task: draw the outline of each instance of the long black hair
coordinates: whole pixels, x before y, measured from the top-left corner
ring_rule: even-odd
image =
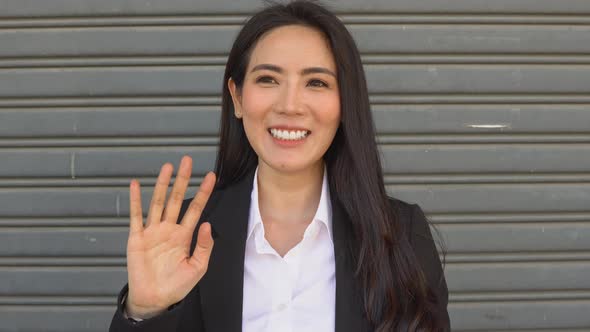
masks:
[[[385,189],[364,71],[356,44],[347,29],[335,15],[315,2],[298,0],[285,4],[275,4],[260,11],[249,19],[237,36],[229,55],[223,80],[220,143],[215,169],[218,176],[218,187],[222,188],[240,180],[257,166],[258,157],[248,141],[241,121],[234,116],[234,108],[227,82],[231,77],[239,90],[242,86],[252,50],[261,36],[272,29],[288,25],[302,25],[316,29],[326,36],[336,63],[341,105],[341,122],[333,140],[324,157],[327,169],[330,191],[344,209],[351,221],[354,237],[350,242],[356,244],[352,251],[353,259],[356,264],[356,278],[362,290],[366,316],[377,331],[392,331],[407,327],[407,331],[436,331],[439,324],[436,312],[436,301],[410,245],[404,226],[399,222]],[[404,294],[397,293],[399,288]]]

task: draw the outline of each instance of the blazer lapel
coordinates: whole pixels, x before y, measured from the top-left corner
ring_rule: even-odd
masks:
[[[344,210],[335,197],[335,194],[331,194],[334,244],[336,272],[336,297],[335,328],[336,332],[351,332],[370,331],[370,326],[365,317],[363,308],[364,308],[360,294],[360,289],[354,277],[354,264],[351,258],[352,254],[350,243],[354,238],[352,235],[352,225]]]
[[[249,211],[254,171],[239,182],[221,191],[219,199],[206,218],[211,224],[216,237],[208,269],[203,279],[199,282],[202,305],[203,319],[206,331],[217,332],[222,332],[242,331],[242,325],[243,283],[245,248]]]

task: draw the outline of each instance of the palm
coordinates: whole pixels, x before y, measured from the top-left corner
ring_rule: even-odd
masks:
[[[179,302],[182,298],[182,294],[186,288],[191,286],[192,281],[198,278],[198,270],[194,264],[190,264],[189,246],[190,240],[184,227],[167,223],[162,224],[148,228],[141,234],[130,235],[127,252],[129,276],[129,282],[134,285],[134,302],[155,305],[162,302]]]
[[[166,164],[162,168],[154,193],[145,228],[142,224],[139,187],[131,183],[131,225],[127,248],[127,256],[129,287],[127,306],[137,316],[149,317],[184,298],[203,276],[206,270],[213,242],[209,224],[204,224],[199,230],[197,244],[194,254],[190,255],[190,246],[196,223],[214,185],[214,176],[208,174],[180,224],[176,223],[182,201],[190,176],[191,160],[186,156],[181,163],[172,193],[164,212],[163,204],[172,170]]]

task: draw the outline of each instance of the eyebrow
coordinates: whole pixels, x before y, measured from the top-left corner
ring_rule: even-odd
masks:
[[[330,75],[336,78],[336,74],[330,70],[326,68],[322,67],[310,67],[302,70],[301,73],[303,75],[307,75],[315,73],[322,73]],[[285,71],[280,67],[275,65],[269,64],[259,64],[252,68],[251,72],[254,72],[260,70],[268,70],[273,71],[278,73],[282,73]]]

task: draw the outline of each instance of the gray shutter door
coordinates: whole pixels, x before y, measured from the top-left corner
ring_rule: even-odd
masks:
[[[443,235],[448,252],[445,272],[450,290],[450,312],[454,331],[589,331],[590,318],[590,0],[421,0],[329,1],[353,33],[360,48],[367,73],[388,189],[393,196],[420,204]],[[216,150],[221,83],[224,63],[232,41],[245,17],[261,6],[262,1],[112,0],[0,0],[0,331],[105,331],[115,308],[116,294],[126,281],[125,259],[129,180],[134,176],[142,181],[146,205],[160,165],[189,153],[196,161],[191,195],[207,170],[212,169]]]

